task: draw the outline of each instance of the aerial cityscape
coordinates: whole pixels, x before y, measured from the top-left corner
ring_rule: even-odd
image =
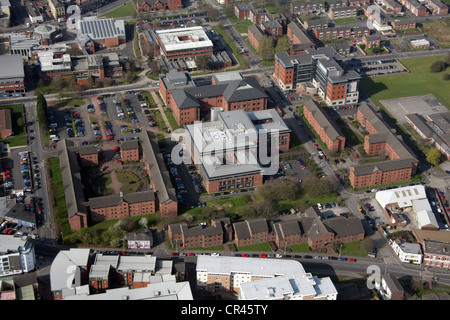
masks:
[[[0,300],[164,300],[193,302],[168,311],[176,315],[274,315],[273,304],[211,305],[207,301],[248,302],[258,300],[450,300],[450,0],[20,0],[0,0]]]

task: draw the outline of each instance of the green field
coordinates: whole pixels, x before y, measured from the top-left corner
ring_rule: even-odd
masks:
[[[101,17],[110,18],[116,18],[132,16],[133,13],[137,11],[135,9],[133,3],[134,2],[129,2],[120,7],[107,13],[103,16]]]
[[[450,83],[442,79],[443,72],[437,73],[430,73],[430,66],[434,61],[446,59],[443,55],[440,57],[432,57],[403,59],[399,61],[411,72],[408,73],[384,76],[363,78],[360,83],[360,90],[374,101],[377,106],[382,107],[379,101],[381,100],[420,95],[432,94],[450,110]]]
[[[342,24],[351,23],[356,21],[356,18],[352,17],[348,17],[348,18],[335,19],[332,21],[336,24]]]

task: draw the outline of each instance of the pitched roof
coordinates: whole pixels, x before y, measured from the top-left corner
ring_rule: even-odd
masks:
[[[303,106],[311,112],[313,117],[319,124],[323,128],[325,133],[330,139],[332,141],[344,136],[339,127],[335,123],[328,115],[319,105],[317,102],[311,99],[308,99]]]
[[[1,132],[5,130],[12,130],[11,113],[11,109],[5,108],[1,109],[0,110],[0,132]]]

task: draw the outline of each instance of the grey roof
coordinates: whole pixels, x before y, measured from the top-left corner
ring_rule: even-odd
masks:
[[[312,42],[305,32],[304,32],[296,22],[293,21],[288,24],[288,28],[298,39],[301,43],[312,43]]]
[[[25,210],[25,206],[22,204],[16,204],[5,214],[5,216],[3,217],[12,219],[18,221],[23,221],[31,224],[35,226],[36,226],[36,216],[35,214],[31,214],[30,212]]]
[[[24,76],[24,70],[23,63],[21,55],[7,55],[3,54],[5,55],[0,55],[0,80],[13,79],[23,80]]]
[[[114,206],[118,205],[123,202],[132,203],[137,203],[142,202],[151,201],[155,200],[153,189],[149,191],[144,191],[125,194],[122,196],[118,194],[100,197],[90,198],[86,205],[93,209]]]
[[[354,167],[354,173],[356,176],[367,175],[379,171],[385,172],[390,171],[412,167],[412,164],[418,160],[409,158],[407,159],[390,160],[373,163],[358,165]]]
[[[200,107],[199,99],[223,96],[227,102],[231,102],[244,101],[252,99],[267,98],[267,95],[254,78],[247,78],[240,80],[233,80],[213,85],[209,85],[183,89],[175,90],[171,92],[173,99],[177,106],[181,109],[185,108]]]
[[[170,176],[166,168],[162,154],[160,152],[154,133],[145,131],[140,135],[140,139],[144,156],[144,160],[147,161],[150,172],[150,177],[154,184],[156,193],[159,203],[172,202],[177,202],[176,194],[171,181]]]
[[[252,25],[248,27],[248,31],[250,34],[250,31],[258,42],[264,37],[264,33],[260,28],[259,26],[255,25],[252,24]]]
[[[335,233],[335,237],[343,237],[347,236],[352,235],[364,234],[364,229],[360,219],[356,217],[351,217],[347,218],[339,216],[340,217],[336,217],[323,220],[324,225]]]
[[[139,142],[136,140],[126,140],[128,141],[123,141],[121,144],[121,149],[124,150],[138,149],[139,147]]]
[[[118,37],[125,38],[125,26],[123,20],[107,19],[95,19],[90,18],[86,19],[80,19],[77,24],[78,30],[78,35],[84,35],[88,36],[93,40],[98,40],[107,38]]]
[[[73,144],[70,140],[65,139],[58,142],[58,145],[60,165],[67,209],[69,218],[78,213],[86,214],[86,209],[84,203],[84,199],[83,186],[81,180],[80,166],[79,168],[76,154],[69,148],[73,146]]]
[[[313,117],[319,124],[324,130],[327,135],[332,142],[340,137],[344,137],[340,129],[317,102],[311,99],[309,99],[305,102],[304,107],[312,113]]]
[[[223,93],[223,95],[227,102],[233,102],[250,100],[263,98],[267,98],[267,95],[258,83],[256,79],[252,78],[247,78],[243,80],[230,81],[228,85]]]
[[[245,221],[237,222],[233,224],[234,230],[235,228],[236,237],[242,239],[246,239],[250,238],[254,235],[260,233],[269,232],[269,228],[266,220],[262,218],[253,218],[255,219],[250,219]]]

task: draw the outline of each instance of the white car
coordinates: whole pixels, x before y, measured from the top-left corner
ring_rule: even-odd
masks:
[[[211,253],[211,256],[220,256],[220,254],[218,253]]]
[[[317,206],[319,210],[322,210],[323,208],[321,204],[319,203],[317,203]]]
[[[282,258],[282,255],[280,254],[276,254],[275,257],[278,258]]]

